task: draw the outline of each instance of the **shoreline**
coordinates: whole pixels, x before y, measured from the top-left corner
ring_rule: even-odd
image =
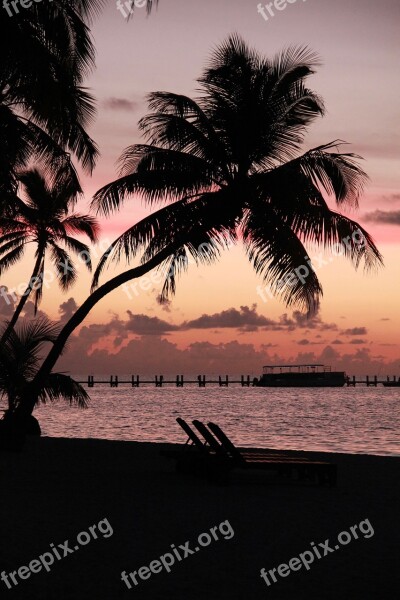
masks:
[[[97,600],[136,597],[148,599],[167,598],[183,600],[266,598],[292,599],[296,597],[327,600],[339,598],[383,598],[397,576],[398,538],[393,529],[398,519],[400,458],[368,455],[287,451],[287,455],[298,455],[331,460],[338,465],[338,486],[334,488],[273,482],[262,472],[255,478],[249,472],[239,473],[227,487],[176,474],[173,460],[160,456],[160,450],[176,448],[176,444],[43,437],[30,440],[20,454],[0,453],[2,535],[0,555],[1,571],[12,572],[48,550],[50,543],[61,543],[106,518],[114,531],[110,538],[94,540],[74,554],[54,564],[49,572],[38,573],[9,590],[0,582],[5,598]],[[303,569],[268,586],[260,577],[260,568],[274,568],[309,548],[311,542],[322,542],[368,518],[374,529],[373,537],[354,540],[335,553],[315,562],[309,570]],[[228,519],[234,533],[232,539],[215,542],[197,554],[175,564],[169,573],[164,571],[129,589],[121,580],[121,573],[136,571],[175,547]]]

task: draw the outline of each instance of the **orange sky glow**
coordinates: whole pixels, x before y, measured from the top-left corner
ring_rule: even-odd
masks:
[[[356,213],[350,214],[373,235],[384,258],[385,267],[370,275],[354,269],[342,259],[323,252],[326,263],[317,270],[325,292],[318,314],[308,321],[299,312],[260,292],[265,285],[254,273],[240,244],[226,251],[216,265],[198,268],[192,265],[179,281],[177,293],[170,304],[161,307],[157,299],[161,284],[151,277],[131,288],[115,290],[92,311],[59,364],[74,373],[189,372],[258,374],[265,361],[321,361],[354,374],[400,375],[400,209],[399,128],[398,31],[400,9],[397,0],[312,1],[294,4],[266,23],[257,12],[256,3],[231,0],[200,2],[188,0],[160,0],[159,9],[148,18],[140,9],[127,24],[111,1],[93,29],[97,53],[97,68],[87,83],[98,100],[98,115],[90,133],[98,143],[102,155],[92,178],[82,176],[86,196],[79,208],[86,211],[93,192],[116,177],[115,161],[126,146],[140,141],[136,121],[146,113],[145,93],[161,89],[194,95],[195,82],[213,46],[235,30],[260,51],[271,56],[289,44],[306,44],[319,53],[323,63],[308,84],[324,98],[328,115],[311,126],[304,149],[340,138],[352,143],[348,150],[361,155],[370,180]],[[88,296],[90,277],[81,266],[79,282],[64,297],[54,282],[45,291],[41,309],[52,318],[65,318]],[[103,245],[149,212],[138,198],[130,198],[119,213],[101,221]],[[23,261],[2,277],[2,285],[12,288],[29,279],[33,255],[28,253]],[[105,272],[102,281],[122,269],[123,265]]]

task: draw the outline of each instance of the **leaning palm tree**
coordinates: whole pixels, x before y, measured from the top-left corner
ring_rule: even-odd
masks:
[[[312,311],[318,304],[322,289],[315,271],[311,269],[306,282],[299,280],[291,286],[282,286],[282,281],[310,260],[304,243],[332,247],[358,232],[364,237],[363,244],[346,244],[345,254],[357,267],[363,258],[367,270],[382,261],[381,257],[370,236],[356,222],[329,208],[325,195],[333,196],[338,206],[356,208],[367,177],[357,163],[358,155],[338,152],[341,141],[333,141],[299,154],[306,130],[315,118],[324,114],[323,101],[304,84],[318,63],[316,55],[306,48],[290,48],[271,61],[265,59],[246,45],[240,37],[233,35],[215,51],[209,66],[199,80],[201,93],[198,100],[167,92],[157,92],[149,95],[150,114],[142,119],[139,125],[149,143],[128,147],[120,158],[122,177],[102,188],[94,197],[93,206],[104,215],[120,208],[127,195],[138,194],[148,203],[165,202],[167,206],[129,229],[116,240],[101,260],[94,277],[94,288],[107,261],[119,261],[122,255],[129,261],[142,249],[144,262],[155,257],[168,246],[171,250],[171,265],[163,290],[163,297],[174,291],[176,270],[187,265],[188,253],[196,260],[214,260],[227,240],[243,241],[249,260],[287,305],[296,304]]]
[[[47,344],[54,342],[59,331],[57,326],[50,322],[45,318],[40,318],[26,323],[22,323],[12,330],[6,342],[0,346],[0,397],[7,397],[8,407],[5,418],[12,418],[30,381],[35,377],[41,362],[41,356]],[[84,388],[68,376],[61,373],[50,373],[44,381],[36,400],[42,403],[59,399],[64,399],[82,408],[87,408],[88,395]]]
[[[85,234],[91,242],[97,241],[98,225],[94,217],[70,212],[77,195],[76,181],[67,177],[62,173],[49,184],[41,173],[36,168],[19,174],[19,180],[23,187],[26,200],[19,200],[18,215],[14,218],[0,217],[0,275],[22,257],[28,244],[35,244],[35,262],[31,278],[0,341],[3,343],[15,325],[29,297],[33,294],[35,315],[43,292],[45,264],[46,255],[50,253],[50,260],[58,275],[58,282],[63,290],[69,289],[76,279],[76,268],[68,250],[80,256],[88,269],[91,270],[90,250],[88,246],[74,237],[74,234]]]
[[[93,292],[65,325],[34,380],[25,404],[27,410],[32,410],[34,397],[41,381],[55,364],[69,336],[99,300],[122,284],[155,268],[166,267],[166,277],[162,292],[164,298],[175,291],[177,273],[187,267],[190,254],[197,263],[215,261],[228,242],[242,242],[253,267],[287,305],[297,305],[311,312],[316,308],[322,294],[322,288],[314,269],[310,268],[307,276],[282,286],[297,270],[311,263],[306,247],[309,243],[330,249],[346,240],[343,253],[357,268],[362,261],[368,270],[382,263],[381,256],[369,234],[359,224],[329,207],[327,201],[331,195],[339,207],[356,207],[367,176],[358,164],[358,155],[340,152],[336,141],[300,153],[305,132],[315,118],[324,114],[323,102],[305,83],[319,61],[308,48],[289,48],[272,60],[266,59],[247,46],[239,36],[233,35],[215,50],[210,63],[199,80],[200,90],[198,100],[168,92],[155,92],[149,98],[151,112],[139,122],[148,143],[130,146],[121,157],[121,177],[99,190],[94,197],[93,206],[104,215],[120,208],[127,196],[140,195],[150,206],[160,202],[166,205],[130,228],[113,243],[99,262],[93,281]],[[130,263],[141,251],[141,265],[131,268],[98,287],[99,277],[105,266],[124,257]],[[362,244],[354,242],[355,234],[362,237]]]

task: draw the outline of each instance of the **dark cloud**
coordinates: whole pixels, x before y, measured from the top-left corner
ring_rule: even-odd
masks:
[[[366,328],[364,327],[353,327],[355,328],[350,328],[342,331],[341,333],[344,335],[349,336],[366,335],[368,332]]]
[[[0,288],[0,319],[7,319],[11,318],[14,312],[15,308],[15,302],[16,298],[15,294],[9,294],[6,286],[2,285]]]
[[[241,306],[239,310],[232,308],[216,313],[210,315],[204,314],[199,318],[184,322],[181,326],[181,329],[208,329],[217,327],[220,328],[237,328],[246,331],[257,331],[259,327],[265,327],[269,328],[277,325],[276,322],[256,313],[257,305],[253,304],[251,308],[247,306]]]
[[[127,311],[128,319],[124,321],[115,315],[108,323],[86,325],[81,328],[79,335],[90,348],[98,342],[112,335],[118,337],[120,344],[124,340],[129,340],[132,335],[168,335],[172,332],[200,329],[214,331],[220,331],[227,328],[236,329],[241,335],[261,331],[294,331],[298,329],[321,330],[337,330],[336,324],[324,323],[318,314],[310,318],[298,311],[294,311],[291,316],[285,313],[275,320],[265,317],[257,312],[257,304],[250,306],[242,306],[238,309],[232,307],[218,313],[204,314],[196,319],[188,320],[178,324],[174,324],[158,317],[145,314],[137,314]],[[59,306],[60,323],[65,323],[75,312],[77,308],[76,300],[72,297]],[[33,302],[27,301],[25,312],[27,317],[33,317]],[[3,302],[3,310],[8,309],[11,315],[13,311]],[[169,303],[164,307],[169,312]],[[357,336],[357,331],[352,334]]]
[[[103,101],[104,107],[112,110],[129,111],[134,111],[137,107],[137,103],[128,99],[124,98],[110,97]]]
[[[72,316],[76,311],[78,307],[73,297],[71,297],[65,302],[61,304],[59,308],[60,320],[62,322],[67,322]]]
[[[162,298],[161,294],[160,294],[156,296],[156,302],[161,306],[164,311],[169,313],[171,312],[171,308],[172,301],[164,298]]]
[[[146,374],[162,370],[165,374],[184,373],[190,374],[205,373],[222,373],[259,375],[263,364],[302,363],[323,363],[337,370],[344,370],[350,375],[382,373],[382,367],[389,374],[398,372],[400,356],[391,362],[381,356],[373,356],[368,348],[359,348],[353,353],[340,353],[332,346],[344,343],[337,338],[319,353],[308,351],[299,352],[291,356],[282,356],[272,350],[277,344],[264,343],[258,351],[252,343],[241,343],[237,340],[225,343],[193,342],[183,349],[164,337],[170,332],[187,330],[188,321],[176,326],[161,319],[141,314],[136,315],[129,311],[127,319],[123,320],[113,315],[109,322],[84,326],[71,337],[65,352],[56,365],[56,369],[85,377],[89,373],[132,373],[132,364],[136,373]],[[233,309],[210,315],[212,324],[218,321],[217,316],[221,316],[225,326],[218,325],[220,329],[234,325],[239,330],[254,326],[263,329],[268,327],[278,331],[290,331],[297,328],[306,329],[305,322],[310,330],[321,328],[335,329],[336,325],[323,323],[318,315],[306,322],[300,312],[289,317],[283,314],[276,322],[257,314],[256,306]],[[76,309],[75,299],[70,298],[59,307],[61,318],[67,319]],[[298,341],[299,346],[310,348],[325,341],[317,342],[305,337]],[[355,346],[368,343],[362,339],[354,337],[348,343]],[[26,313],[29,317],[33,312],[33,302],[27,301]],[[203,315],[202,321],[204,330],[207,315]],[[215,327],[210,326],[210,331],[215,331]],[[354,328],[360,331],[366,328]]]
[[[325,340],[318,341],[314,341],[307,338],[303,338],[299,340],[298,339],[297,344],[303,346],[316,345],[320,345],[323,343],[325,343]]]
[[[293,331],[299,328],[306,328],[310,330],[316,330],[325,331],[329,330],[334,331],[338,330],[338,326],[334,323],[327,323],[323,322],[318,312],[314,316],[309,316],[305,313],[298,311],[294,311],[291,318],[286,314],[282,315],[279,320],[279,325],[284,329],[288,329],[289,331]]]
[[[380,198],[380,203],[392,204],[390,205],[392,205],[400,202],[400,193],[394,193],[396,194],[391,194]]]
[[[131,332],[140,335],[160,335],[167,334],[170,332],[180,330],[179,326],[171,324],[157,317],[152,317],[142,314],[134,314],[130,311],[127,311],[129,317],[128,321],[125,325],[126,329]]]
[[[29,300],[28,300],[25,305],[21,314],[22,314],[23,318],[28,319],[32,319],[41,317],[44,318],[49,318],[47,314],[39,309],[37,311],[35,315],[35,306],[33,301]]]
[[[376,211],[364,214],[364,220],[368,222],[393,225],[400,225],[400,210],[396,211],[386,211],[376,210]]]
[[[350,375],[372,375],[379,372],[386,374],[398,373],[399,357],[390,363],[381,356],[373,356],[368,348],[357,348],[354,353],[340,353],[331,345],[324,348],[321,353],[309,352],[300,352],[292,356],[284,356],[271,352],[265,346],[258,350],[253,345],[235,341],[227,343],[194,342],[183,350],[169,340],[155,335],[148,335],[130,341],[113,353],[103,349],[96,349],[91,354],[87,353],[81,339],[77,335],[72,338],[69,348],[56,365],[58,369],[85,376],[90,372],[103,374],[108,377],[110,373],[130,373],[134,372],[142,374],[161,372],[172,375],[179,373],[195,375],[199,373],[217,374],[242,374],[259,375],[263,364],[291,364],[320,363],[331,366],[333,370],[345,371]]]
[[[300,328],[327,330],[338,330],[337,324],[331,323],[324,323],[318,314],[310,317],[299,311],[294,311],[290,318],[286,313],[280,316],[278,320],[271,319],[257,313],[257,303],[250,306],[242,306],[238,309],[232,308],[216,313],[210,315],[204,314],[199,318],[184,322],[181,326],[181,329],[210,329],[215,327],[222,328],[236,328],[243,333],[254,332],[260,329],[264,331],[294,331]]]

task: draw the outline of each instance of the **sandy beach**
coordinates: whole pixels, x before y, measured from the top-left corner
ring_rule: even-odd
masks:
[[[1,535],[0,566],[2,572],[14,572],[55,547],[69,539],[72,550],[79,533],[100,522],[97,539],[82,538],[85,544],[61,559],[25,579],[17,578],[18,586],[0,581],[2,598],[40,600],[112,600],[118,598],[174,599],[183,600],[268,598],[277,599],[370,599],[393,598],[399,582],[398,568],[399,510],[399,458],[358,455],[302,453],[309,457],[330,460],[338,465],[338,484],[336,488],[320,487],[298,483],[288,484],[273,482],[265,472],[255,477],[249,472],[236,475],[228,486],[221,486],[176,474],[174,462],[160,455],[160,451],[174,446],[146,443],[52,438],[30,439],[22,453],[0,453],[1,503]],[[333,546],[338,534],[367,519],[374,530],[367,538],[362,534],[334,552],[313,561],[308,570],[303,567],[277,579],[268,586],[260,576],[260,568],[270,570],[309,550],[311,542],[324,543],[329,537]],[[141,571],[147,576],[129,589],[121,579],[121,572],[134,572],[171,551],[171,543],[177,548],[189,540],[192,549],[200,534],[226,521],[235,535],[222,536],[173,564],[169,573],[163,568],[161,572]]]

